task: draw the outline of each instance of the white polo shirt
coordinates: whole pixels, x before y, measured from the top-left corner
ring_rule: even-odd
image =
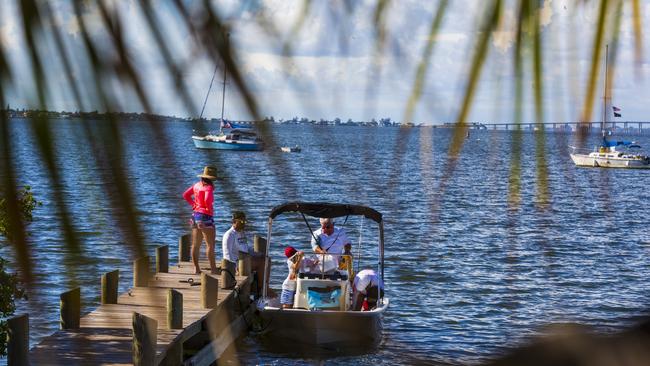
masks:
[[[320,238],[321,243],[320,247],[328,253],[335,254],[340,254],[344,253],[344,245],[350,242],[344,230],[344,229],[335,227],[332,235],[328,235],[322,232],[322,228],[319,229],[313,232],[313,236],[311,239],[311,245],[313,250],[316,251],[317,245],[315,238]]]
[[[223,258],[228,260],[231,262],[237,263],[239,258],[239,252],[249,253],[249,248],[247,238],[245,231],[238,232],[232,227],[223,234],[222,242]]]

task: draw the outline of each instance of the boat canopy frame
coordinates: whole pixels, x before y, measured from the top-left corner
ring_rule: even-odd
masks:
[[[272,229],[273,220],[281,214],[291,212],[296,212],[313,217],[324,218],[334,218],[352,216],[363,216],[376,222],[379,228],[379,262],[377,263],[382,282],[384,284],[384,238],[383,215],[379,212],[369,207],[360,205],[342,204],[322,202],[287,202],[273,208],[269,214],[268,222],[267,243],[265,250],[265,264],[263,288],[263,298],[267,297],[268,286],[267,281],[269,280],[266,268],[270,265],[269,249],[271,245]],[[383,296],[378,300],[383,304]]]

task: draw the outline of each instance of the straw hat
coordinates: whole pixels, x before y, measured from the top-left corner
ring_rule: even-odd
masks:
[[[209,180],[213,180],[217,179],[217,171],[215,167],[210,166],[206,166],[203,171],[203,174],[197,175],[197,177],[211,179]]]

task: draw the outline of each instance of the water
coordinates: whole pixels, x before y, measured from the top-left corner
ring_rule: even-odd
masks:
[[[170,136],[171,159],[144,122],[123,122],[121,132],[126,139],[124,156],[150,254],[160,244],[170,244],[170,258],[177,258],[177,237],[186,233],[189,210],[180,195],[206,164],[217,164],[230,180],[216,185],[216,213],[218,238],[226,231],[231,210],[243,209],[249,217],[251,233],[266,233],[266,216],[272,207],[288,200],[347,202],[368,205],[385,214],[387,296],[392,300],[385,318],[384,340],[378,349],[366,354],[293,356],[288,352],[267,348],[251,335],[235,344],[239,361],[245,364],[310,364],[324,360],[326,364],[427,363],[473,364],[501,354],[538,334],[544,325],[553,322],[578,322],[608,333],[628,326],[648,309],[650,265],[646,194],[650,171],[577,169],[570,160],[567,145],[574,144],[573,135],[548,133],[545,138],[548,178],[549,206],[539,205],[534,135],[523,134],[521,205],[511,210],[507,202],[510,171],[512,133],[504,131],[472,131],[452,174],[447,170],[449,129],[412,129],[405,133],[395,128],[280,126],[274,131],[281,145],[301,145],[302,153],[284,154],[279,152],[245,153],[195,150],[190,139],[192,124],[177,121],[157,126]],[[74,225],[82,240],[83,258],[71,259],[63,243],[47,171],[25,120],[15,120],[10,123],[20,184],[29,184],[43,205],[34,212],[35,222],[30,226],[37,282],[28,302],[20,302],[18,312],[30,312],[32,346],[58,328],[58,294],[80,284],[86,313],[98,305],[100,274],[116,269],[121,271],[120,293],[130,285],[132,251],[116,227],[119,218],[113,217],[99,168],[94,162],[79,122],[62,120],[53,121],[61,155],[57,161],[69,210],[75,213]],[[275,223],[280,244],[271,253],[280,259],[285,244],[308,248],[309,234],[299,216],[290,216]],[[376,243],[375,226],[369,221],[350,219],[344,225],[355,247],[360,234],[364,242]],[[641,145],[650,146],[648,136],[636,136]],[[595,145],[598,136],[591,136],[587,148]],[[363,256],[370,266],[370,246]],[[11,256],[5,247],[3,257]]]

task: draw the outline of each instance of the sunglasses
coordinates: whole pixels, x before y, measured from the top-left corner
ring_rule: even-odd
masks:
[[[242,219],[236,219],[233,221],[239,222],[245,224],[247,223],[247,221]]]

